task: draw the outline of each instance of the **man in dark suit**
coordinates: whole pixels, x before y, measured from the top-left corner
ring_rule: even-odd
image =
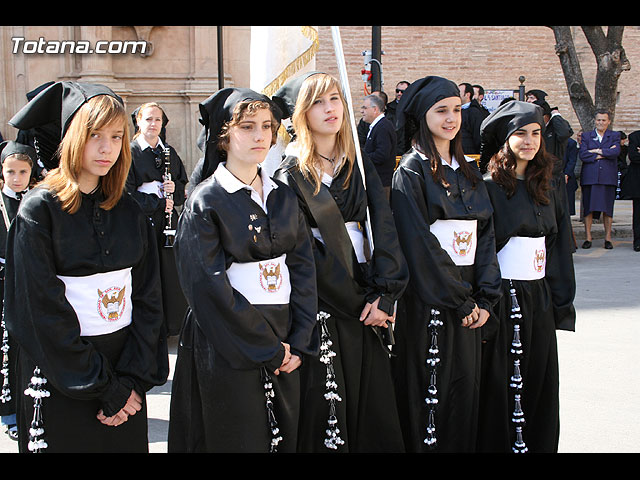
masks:
[[[465,155],[479,155],[481,142],[480,137],[480,127],[482,122],[488,114],[474,97],[474,89],[470,83],[460,83],[459,86],[462,105],[462,122],[461,126],[462,142],[463,151]]]
[[[390,193],[391,182],[396,163],[396,134],[394,126],[384,115],[385,103],[378,95],[370,95],[365,97],[362,109],[363,116],[363,120],[370,125],[368,134],[364,146],[364,151],[372,161],[377,171],[388,198]]]
[[[609,130],[611,121],[609,113],[605,111],[597,111],[595,119],[596,129],[582,133],[579,151],[579,156],[582,161],[581,180],[584,219],[586,239],[581,248],[590,248],[592,243],[591,228],[594,212],[598,215],[602,211],[605,233],[604,247],[612,250],[611,236],[613,209],[616,192],[618,167],[617,160],[620,153],[620,133]]]

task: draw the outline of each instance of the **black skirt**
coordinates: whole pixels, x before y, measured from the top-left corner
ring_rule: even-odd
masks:
[[[99,400],[79,400],[62,395],[49,380],[44,387],[50,392],[50,396],[43,398],[41,410],[44,424],[44,437],[47,447],[41,451],[45,453],[148,453],[147,409],[144,394],[142,409],[121,425],[116,427],[104,425],[96,417],[102,405]],[[18,360],[17,379],[19,394],[16,399],[20,452],[28,452],[29,428],[34,416],[34,400],[22,393],[27,387],[34,372],[35,366],[22,350],[18,350]],[[116,362],[129,336],[128,327],[110,334],[92,337],[82,337],[91,343],[113,366]],[[47,372],[42,372],[45,378]]]
[[[426,304],[409,288],[399,305],[396,326],[396,346],[393,351],[397,356],[392,359],[399,408],[406,447],[408,452],[467,453],[475,451],[480,392],[479,393],[482,331],[485,326],[474,330],[461,326],[461,319],[453,311]],[[442,323],[437,332],[438,361],[434,377],[426,359],[431,357],[429,351],[432,347],[433,331],[429,326],[432,316],[431,309],[439,310],[438,318]],[[473,267],[459,267],[463,279],[469,281],[473,280]],[[428,426],[435,427],[435,443],[430,445],[425,442]],[[427,397],[437,399],[433,412],[426,401]],[[437,388],[437,395],[430,395],[428,391],[431,384]]]
[[[500,317],[500,331],[495,340],[486,343],[483,348],[483,366],[480,431],[477,449],[482,452],[503,453],[512,452],[512,448],[538,453],[557,452],[559,432],[559,372],[556,330],[550,289],[546,279],[527,281],[512,281],[522,317],[519,321],[519,337],[522,353],[516,356],[511,351],[514,338],[514,323],[511,319],[511,302],[509,280],[503,280],[504,295],[495,310]],[[522,378],[521,388],[514,389],[512,376],[516,375],[515,360],[519,360],[519,373]],[[516,425],[522,425],[522,438],[517,438]],[[520,395],[520,406],[516,405],[516,394]]]
[[[272,416],[266,406],[264,368],[242,369],[233,369],[205,337],[192,315],[188,315],[181,335],[172,388],[168,442],[168,453],[266,453],[270,451],[273,437],[270,421],[275,419],[279,431],[275,437],[282,437],[277,444],[277,452],[295,453],[298,423],[300,388],[298,369],[290,373],[269,374],[274,393],[271,399],[273,405]]]
[[[335,373],[336,391],[341,400],[334,403],[336,411],[330,411],[329,401],[324,397],[327,392],[327,366],[320,358],[305,356],[301,370],[302,389],[300,430],[298,451],[306,453],[326,452],[353,453],[393,453],[404,452],[404,443],[402,437],[391,374],[389,355],[383,348],[378,337],[372,328],[365,325],[356,318],[339,314],[321,301],[319,307],[320,311],[329,314],[326,323],[333,353],[332,364]],[[337,422],[338,435],[343,442],[334,449],[326,447],[327,431],[331,426],[328,422],[333,413]]]

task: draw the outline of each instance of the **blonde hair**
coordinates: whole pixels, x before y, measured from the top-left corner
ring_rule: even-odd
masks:
[[[355,148],[348,114],[348,107],[337,80],[329,75],[322,73],[313,75],[304,81],[298,95],[292,119],[292,125],[295,132],[298,155],[299,168],[304,177],[315,186],[314,195],[320,191],[321,179],[316,167],[321,163],[316,150],[316,146],[305,115],[318,98],[335,89],[339,94],[343,107],[344,114],[342,124],[337,134],[336,144],[339,154],[346,157],[348,172],[344,187],[348,188],[353,168],[355,157]]]
[[[101,186],[105,199],[99,206],[105,210],[111,210],[122,197],[131,162],[130,144],[128,140],[129,130],[126,113],[123,105],[115,98],[109,95],[99,95],[88,100],[76,113],[58,149],[58,153],[60,160],[58,167],[50,171],[40,184],[55,193],[62,206],[63,210],[71,214],[76,213],[81,204],[82,198],[78,181],[83,168],[83,153],[87,140],[92,133],[114,122],[121,122],[123,126],[123,137],[122,146],[118,159],[105,176],[101,178]]]
[[[136,122],[136,127],[138,122],[142,117],[143,111],[148,108],[158,108],[161,112],[164,117],[165,112],[163,108],[156,102],[150,102],[143,104],[139,107],[135,118]],[[134,134],[132,140],[136,139],[142,133],[139,128]]]

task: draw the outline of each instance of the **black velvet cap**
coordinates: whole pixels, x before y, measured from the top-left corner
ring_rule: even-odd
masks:
[[[38,160],[38,156],[36,151],[33,147],[19,143],[15,141],[7,141],[0,143],[0,163],[3,164],[6,158],[12,155],[17,154],[23,154],[29,156],[35,166]]]
[[[115,98],[124,105],[122,99],[107,87],[99,84],[80,83],[69,81],[60,81],[52,84],[42,90],[9,120],[9,124],[21,130],[33,129],[35,141],[34,145],[44,165],[49,169],[56,167],[60,161],[56,158],[56,151],[74,116],[78,109],[91,98],[100,95],[109,95]]]
[[[236,88],[228,87],[218,91],[199,104],[200,116],[200,122],[203,126],[204,134],[204,158],[201,179],[206,179],[214,173],[221,160],[220,152],[218,148],[218,137],[224,124],[231,120],[234,109],[238,103],[245,101],[253,101],[258,100],[266,102],[271,105],[271,109],[277,122],[282,120],[282,112],[279,107],[266,96],[247,88]]]
[[[515,131],[524,126],[533,123],[538,123],[544,133],[545,125],[542,108],[538,105],[531,103],[514,100],[506,103],[495,110],[483,120],[480,130],[481,138],[481,161],[487,161],[496,153],[497,153],[507,140]]]
[[[445,98],[454,97],[460,98],[460,90],[457,84],[452,81],[442,77],[436,76],[428,76],[412,82],[403,94],[398,104],[396,111],[396,128],[397,130],[403,127],[406,121],[407,117],[412,117],[418,124],[432,106]]]
[[[299,92],[304,81],[311,76],[316,74],[323,73],[318,71],[310,71],[302,74],[289,80],[273,94],[272,99],[274,103],[276,103],[283,113],[283,119],[289,118],[293,115],[295,106]]]
[[[538,89],[533,89],[526,92],[525,95],[534,95],[537,99],[541,101],[545,101],[547,94],[545,91]]]

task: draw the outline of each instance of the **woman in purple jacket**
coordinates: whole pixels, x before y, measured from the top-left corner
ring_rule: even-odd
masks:
[[[590,248],[592,244],[591,227],[593,218],[598,218],[602,211],[605,231],[604,249],[612,249],[611,236],[613,209],[615,199],[617,182],[617,159],[620,153],[620,133],[608,129],[611,122],[609,113],[605,111],[597,111],[595,119],[596,129],[582,133],[579,152],[579,156],[582,161],[581,180],[584,222],[585,226],[586,239],[582,245],[584,249]]]

